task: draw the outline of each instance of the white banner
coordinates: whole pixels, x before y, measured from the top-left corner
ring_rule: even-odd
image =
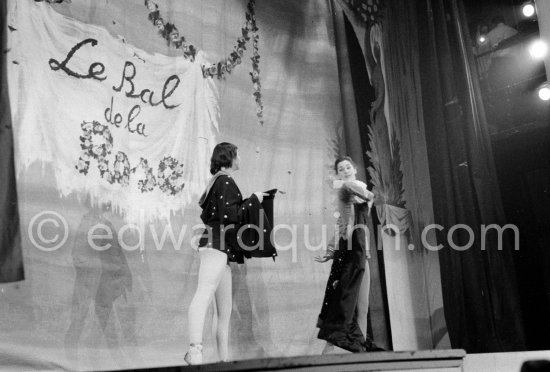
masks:
[[[141,215],[147,219],[168,217],[170,213],[182,209],[202,192],[208,178],[209,157],[216,140],[219,113],[217,91],[213,81],[202,77],[202,52],[193,63],[183,58],[148,53],[129,45],[121,36],[115,37],[102,28],[77,21],[61,15],[46,4],[25,0],[15,2],[9,23],[17,30],[10,32],[11,55],[15,56],[9,72],[9,84],[15,136],[17,169],[21,171],[37,160],[52,163],[58,188],[63,197],[75,192],[82,196],[88,194],[97,202],[110,201],[125,214],[128,220],[134,220]]]

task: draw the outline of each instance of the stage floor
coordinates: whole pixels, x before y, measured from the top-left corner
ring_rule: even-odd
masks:
[[[523,363],[529,360],[550,360],[550,350],[544,351],[473,354],[467,354],[462,350],[431,350],[427,351],[397,352],[385,352],[354,354],[335,354],[327,355],[245,360],[227,363],[207,364],[199,366],[172,367],[147,370],[160,372],[179,371],[283,371],[383,371],[402,372],[406,371],[439,372],[461,371],[468,372],[519,372]]]
[[[158,372],[180,371],[291,371],[312,372],[355,371],[430,372],[462,372],[463,359],[466,353],[462,350],[429,350],[427,351],[411,351],[333,354],[329,355],[307,356],[301,356],[285,358],[253,359],[225,363],[207,364],[196,366],[192,366],[154,369]]]
[[[515,352],[501,353],[468,354],[464,359],[464,372],[488,372],[492,371],[499,372],[519,372],[524,361],[541,359],[550,360],[550,350],[545,350],[543,351]]]

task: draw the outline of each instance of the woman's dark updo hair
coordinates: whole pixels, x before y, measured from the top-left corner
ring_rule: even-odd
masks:
[[[237,147],[231,143],[223,142],[216,145],[213,151],[211,159],[210,168],[210,174],[214,175],[224,167],[229,168],[233,166],[233,161],[237,156]]]
[[[357,168],[357,166],[350,156],[343,156],[337,158],[334,164],[334,169],[337,174],[338,172],[338,166],[341,162],[346,161],[346,160],[350,162],[354,168]]]

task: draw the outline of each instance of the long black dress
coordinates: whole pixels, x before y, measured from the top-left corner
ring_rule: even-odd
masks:
[[[371,344],[367,343],[357,321],[357,306],[361,284],[364,273],[367,254],[366,249],[366,233],[364,228],[354,228],[350,241],[340,238],[337,248],[335,252],[322,306],[317,325],[320,329],[318,337],[339,347],[352,352],[358,352],[371,350]],[[369,207],[367,203],[354,204],[355,212],[354,225],[368,227]]]

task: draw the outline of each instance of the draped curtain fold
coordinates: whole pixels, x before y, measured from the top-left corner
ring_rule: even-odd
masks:
[[[14,166],[14,153],[11,114],[9,102],[7,76],[7,69],[9,50],[7,43],[8,24],[7,19],[7,3],[3,1],[0,5],[0,33],[3,54],[0,59],[0,84],[1,88],[0,117],[0,229],[0,283],[18,281],[24,279],[23,263],[21,245],[21,238],[19,232],[19,216],[17,202],[17,195]]]
[[[366,169],[371,164],[365,153],[368,145],[366,129],[369,122],[368,108],[372,97],[364,92],[368,89],[368,78],[361,50],[361,45],[355,36],[353,30],[341,9],[341,5],[331,1],[334,26],[335,41],[340,89],[340,95],[344,123],[343,130],[346,144],[340,150],[343,155],[350,155],[358,165],[358,179],[368,182]],[[379,345],[387,349],[391,349],[391,336],[389,330],[387,295],[385,289],[385,278],[383,262],[383,258],[379,251],[375,251],[376,244],[375,229],[371,219],[369,228],[370,234],[370,253],[369,266],[371,279],[369,317],[369,335]]]
[[[421,77],[424,114],[429,164],[434,206],[435,221],[444,228],[438,231],[438,242],[444,246],[439,252],[445,315],[453,348],[463,348],[468,352],[499,352],[525,349],[525,344],[509,236],[505,235],[501,243],[496,234],[481,235],[482,225],[497,224],[502,227],[504,219],[489,140],[474,71],[469,68],[472,64],[471,48],[465,27],[464,12],[461,2],[456,0],[425,0],[418,3]],[[464,224],[449,237],[449,229],[458,224]],[[451,241],[457,246],[470,248],[457,250],[450,246]],[[472,234],[474,238],[471,246],[468,245]]]
[[[417,25],[415,4],[404,0],[385,1],[371,19],[375,24],[368,23],[361,14],[361,9],[374,9],[362,6],[360,2],[336,0],[344,11],[356,36],[360,40],[362,52],[361,61],[351,59],[358,113],[361,121],[362,137],[367,140],[366,128],[371,119],[373,101],[379,101],[385,96],[384,114],[387,120],[381,121],[377,131],[373,131],[373,143],[378,142],[377,158],[380,162],[379,170],[392,189],[400,193],[405,208],[396,208],[394,197],[390,205],[377,206],[378,217],[383,224],[390,223],[400,225],[403,233],[410,230],[409,241],[416,249],[403,254],[402,258],[407,260],[407,271],[402,273],[410,285],[411,295],[418,300],[411,304],[403,304],[417,320],[413,327],[417,335],[410,337],[416,341],[406,347],[425,348],[448,348],[448,340],[445,322],[442,316],[442,300],[438,254],[422,248],[421,231],[434,221],[426,146],[420,86]],[[374,55],[374,42],[382,46],[381,64],[383,79],[376,79]],[[381,97],[375,97],[374,84],[380,81],[385,85],[377,90]],[[398,282],[397,275],[387,272]],[[369,146],[366,140],[363,146],[365,151]],[[428,236],[428,241],[435,241],[434,236]],[[391,324],[398,329],[400,324]],[[386,161],[382,164],[382,155]],[[364,76],[360,75],[362,67]],[[370,80],[367,69],[372,76]]]

